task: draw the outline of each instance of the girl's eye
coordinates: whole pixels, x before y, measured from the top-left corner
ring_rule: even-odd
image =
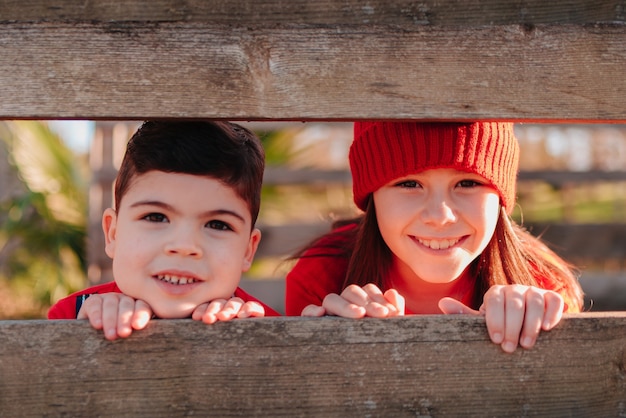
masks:
[[[140,218],[142,219],[150,222],[154,222],[159,223],[166,222],[168,221],[167,217],[163,214],[159,213],[150,213]]]
[[[216,220],[212,220],[207,223],[207,227],[217,230],[232,230],[232,228],[226,223],[222,221]]]
[[[411,180],[405,180],[395,184],[396,187],[407,188],[415,188],[420,187],[420,185],[417,181]]]
[[[470,188],[477,187],[482,185],[483,184],[479,182],[474,180],[466,179],[467,180],[463,180],[458,183],[458,186],[464,188]]]

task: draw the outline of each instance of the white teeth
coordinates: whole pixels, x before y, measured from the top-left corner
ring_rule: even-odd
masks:
[[[181,285],[190,284],[196,282],[197,280],[193,278],[189,277],[185,277],[169,275],[157,275],[157,278],[160,280],[168,283]]]
[[[429,248],[436,250],[443,249],[447,249],[453,246],[460,241],[457,239],[452,239],[432,240],[418,239],[418,242],[423,245]]]

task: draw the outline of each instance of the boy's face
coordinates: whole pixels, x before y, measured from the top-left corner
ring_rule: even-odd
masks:
[[[198,305],[217,299],[229,299],[239,284],[241,273],[249,270],[260,239],[260,232],[256,228],[251,232],[251,217],[247,204],[228,186],[215,179],[194,175],[151,171],[135,178],[123,198],[116,214],[111,208],[104,211],[103,220],[107,255],[113,259],[113,274],[118,287],[127,295],[147,302],[159,318],[188,318]]]

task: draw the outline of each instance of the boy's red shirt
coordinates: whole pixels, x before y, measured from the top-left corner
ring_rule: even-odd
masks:
[[[104,284],[91,287],[74,293],[60,300],[52,306],[48,312],[48,319],[76,319],[80,306],[87,296],[92,294],[115,293],[122,293],[115,282],[109,282]],[[238,287],[234,292],[234,296],[240,298],[246,302],[254,301],[259,303],[265,308],[265,316],[281,316],[279,313],[264,303],[250,295]]]

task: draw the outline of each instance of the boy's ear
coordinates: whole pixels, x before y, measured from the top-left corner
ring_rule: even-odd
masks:
[[[245,272],[249,270],[251,266],[261,238],[261,231],[255,227],[252,232],[249,240],[247,249],[243,259],[242,268],[242,272]]]
[[[105,251],[107,255],[112,259],[115,251],[116,229],[117,216],[115,211],[111,208],[107,208],[103,213],[102,218],[102,226],[104,234],[105,240]]]

